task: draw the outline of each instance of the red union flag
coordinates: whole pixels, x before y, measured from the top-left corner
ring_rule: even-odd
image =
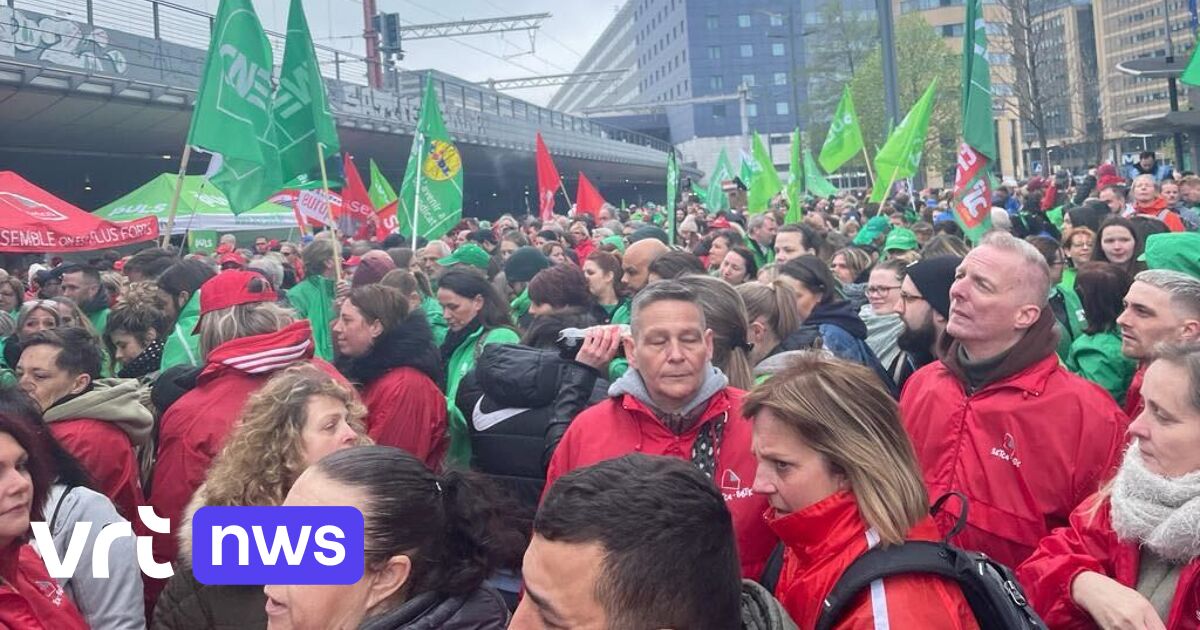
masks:
[[[539,131],[536,135],[536,166],[538,183],[539,203],[539,215],[543,221],[552,217],[554,212],[555,195],[561,184],[559,174]]]
[[[377,211],[376,232],[376,236],[377,240],[382,241],[390,234],[397,231],[399,227],[399,223],[397,213],[399,200],[397,199]]]
[[[956,218],[969,238],[974,242],[990,225],[991,189],[986,166],[988,159],[965,142],[960,147],[957,158],[956,174],[954,187],[957,199],[955,207]]]

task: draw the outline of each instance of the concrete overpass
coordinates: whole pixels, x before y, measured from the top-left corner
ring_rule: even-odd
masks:
[[[0,170],[13,169],[84,209],[99,207],[157,174],[177,169],[204,60],[211,15],[157,0],[10,0],[0,6]],[[537,205],[533,136],[540,130],[572,195],[578,171],[583,170],[610,202],[664,201],[667,144],[659,139],[550,110],[436,71],[432,72],[446,124],[462,153],[465,176],[465,214],[484,217]],[[328,47],[317,47],[344,149],[359,159],[365,176],[366,158],[374,158],[398,189],[416,124],[423,72],[390,73],[386,90],[367,88],[364,58]],[[283,36],[269,32],[277,64],[282,57]],[[192,173],[203,173],[206,164],[193,158]],[[685,166],[683,175],[699,178],[700,173]]]

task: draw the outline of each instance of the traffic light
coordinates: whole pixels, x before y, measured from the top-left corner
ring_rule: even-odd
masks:
[[[374,16],[374,27],[380,37],[380,51],[385,54],[397,54],[402,60],[403,54],[401,43],[401,30],[400,17],[398,13],[385,13]]]

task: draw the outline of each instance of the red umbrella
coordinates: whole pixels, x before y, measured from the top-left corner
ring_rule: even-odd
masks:
[[[114,222],[101,219],[58,198],[10,171],[0,171],[0,252],[15,252],[32,253],[82,251],[111,248],[158,238],[158,219],[153,216],[126,222]]]

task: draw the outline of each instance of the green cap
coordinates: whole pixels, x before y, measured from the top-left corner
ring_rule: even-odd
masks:
[[[869,245],[873,243],[876,237],[882,234],[890,223],[886,216],[878,215],[868,220],[860,229],[853,241],[853,245]]]
[[[1147,263],[1148,269],[1160,269],[1178,271],[1200,279],[1200,233],[1188,232],[1154,234],[1147,239],[1144,252],[1137,260]]]
[[[612,235],[602,239],[601,244],[608,244],[616,247],[619,252],[624,253],[626,247],[625,242],[623,237],[616,235]]]
[[[437,264],[448,267],[457,264],[465,264],[487,271],[490,261],[490,255],[478,245],[474,243],[465,243],[453,251],[451,255],[437,260]]]
[[[885,252],[889,251],[900,250],[905,251],[918,249],[919,246],[914,232],[908,228],[900,227],[894,227],[887,235],[883,249]]]

